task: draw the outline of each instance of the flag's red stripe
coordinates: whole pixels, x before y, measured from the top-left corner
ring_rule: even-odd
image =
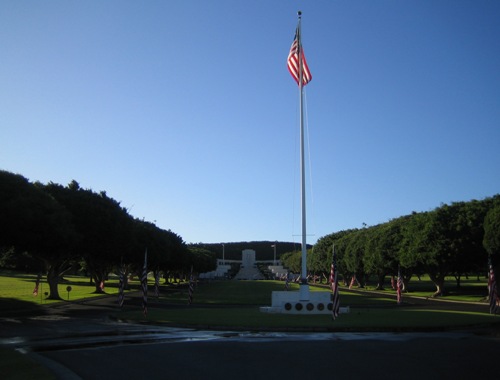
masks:
[[[287,61],[288,69],[290,73],[297,83],[300,85],[300,76],[299,53],[300,50],[300,56],[302,60],[302,84],[303,86],[310,82],[312,78],[312,76],[307,64],[303,49],[299,48],[297,37],[298,33],[296,33],[295,38],[290,49]]]

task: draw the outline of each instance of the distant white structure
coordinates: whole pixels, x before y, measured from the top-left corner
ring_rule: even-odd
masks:
[[[256,252],[250,249],[246,249],[242,251],[242,262],[241,267],[246,268],[250,268],[255,266],[256,264]]]
[[[217,267],[215,271],[200,273],[199,278],[202,279],[209,279],[224,278],[231,268],[231,265],[226,264],[222,264],[222,260],[217,260]],[[225,261],[228,262],[228,260]]]
[[[257,267],[256,262],[256,255],[255,251],[250,249],[242,250],[242,259],[240,269],[234,278],[236,280],[260,280],[264,279],[264,277]]]
[[[217,267],[215,271],[201,273],[199,277],[201,279],[209,279],[224,278],[231,268],[231,264],[240,264],[240,270],[234,279],[245,280],[259,280],[264,279],[264,277],[257,268],[257,263],[275,263],[275,260],[257,261],[256,258],[256,254],[255,250],[249,249],[242,250],[242,256],[241,260],[235,260],[217,259]]]

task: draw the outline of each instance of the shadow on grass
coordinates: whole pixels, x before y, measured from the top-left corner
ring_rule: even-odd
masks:
[[[46,309],[42,306],[34,303],[11,298],[0,298],[0,317],[11,317],[31,315],[38,315],[46,313]]]
[[[498,331],[500,327],[500,318],[488,314],[472,313],[448,310],[435,310],[398,307],[391,308],[352,308],[349,313],[340,315],[336,320],[332,320],[331,315],[310,315],[261,313],[257,307],[219,308],[196,307],[190,307],[163,309],[150,309],[146,318],[139,309],[121,311],[113,315],[112,318],[129,322],[155,324],[179,327],[218,330],[232,329],[253,331],[344,332],[417,332],[448,331],[484,328],[494,331]]]

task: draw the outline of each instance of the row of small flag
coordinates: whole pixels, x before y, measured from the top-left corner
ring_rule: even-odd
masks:
[[[336,260],[335,248],[333,248],[333,255],[329,280],[332,293],[332,301],[333,305],[332,312],[332,318],[335,319],[338,317],[340,304],[338,286],[338,272]],[[500,298],[498,294],[495,274],[493,266],[490,258],[489,263],[488,288],[488,292],[490,304],[490,313],[495,314],[500,306]],[[141,276],[141,286],[143,297],[142,307],[144,315],[147,316],[148,293],[147,273],[147,252],[146,250],[143,268]],[[124,301],[125,275],[125,271],[122,267],[119,272],[119,282],[118,305],[122,308]],[[396,284],[394,286],[394,278],[391,279],[391,285],[396,291],[398,304],[402,304],[403,278],[399,269]],[[188,304],[192,304],[193,300],[194,286],[193,268],[191,268],[188,290]],[[38,274],[33,292],[33,296],[39,295],[39,287],[42,275]],[[158,273],[155,277],[154,295],[159,298],[159,277]],[[285,278],[285,290],[289,291],[289,273]],[[355,276],[353,276],[348,289],[351,289],[356,280]],[[104,291],[104,282],[101,282],[100,287]]]
[[[332,317],[334,320],[338,317],[340,309],[340,300],[338,286],[338,270],[337,266],[335,250],[333,245],[333,253],[329,281],[332,293]],[[398,270],[398,276],[396,288],[397,292],[397,303],[400,304],[402,303],[402,297],[403,281],[400,270]],[[288,291],[289,289],[289,275],[287,272],[285,279],[285,290]],[[351,289],[357,278],[353,275],[348,289]]]
[[[148,283],[147,276],[148,272],[147,265],[147,250],[146,250],[141,278],[142,300],[142,304],[144,316],[147,316],[148,308]],[[125,275],[124,270],[120,270],[120,276],[118,302],[119,306],[122,307],[124,302],[124,287]],[[193,301],[194,285],[193,269],[191,266],[191,270],[188,288],[189,288],[188,299],[188,304],[191,305]],[[160,280],[158,272],[155,276],[155,280],[154,293],[157,298],[159,298],[159,282]]]
[[[143,268],[141,275],[142,302],[143,312],[146,317],[147,315],[148,298],[147,267],[147,252],[146,250]],[[119,271],[119,282],[118,303],[119,307],[123,306],[125,297],[124,296],[126,273],[123,267]],[[193,300],[194,284],[193,267],[191,270],[189,284],[188,304],[192,304]],[[33,296],[38,296],[39,292],[39,288],[42,276],[41,274],[38,274],[33,292]],[[159,283],[160,281],[159,274],[156,274],[155,279],[154,291],[155,297],[159,298]],[[100,289],[104,291],[104,281],[102,281],[100,285]]]
[[[339,314],[339,308],[340,304],[339,300],[338,283],[338,273],[336,259],[335,249],[333,246],[333,254],[330,275],[329,281],[332,292],[332,301],[333,305],[332,312],[332,318],[335,319]],[[490,305],[490,313],[495,315],[500,306],[500,298],[497,289],[496,279],[494,269],[490,258],[489,263],[488,286],[488,293]],[[391,279],[391,287],[396,290],[397,303],[401,304],[403,299],[402,294],[404,283],[400,268],[398,268],[398,273],[396,283],[393,276]],[[285,276],[285,290],[289,291],[289,275],[288,272]],[[353,276],[349,285],[350,290],[356,281],[357,282],[356,276]]]

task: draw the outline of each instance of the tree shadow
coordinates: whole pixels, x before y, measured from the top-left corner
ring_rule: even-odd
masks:
[[[31,302],[10,298],[0,298],[0,317],[6,318],[7,317],[14,317],[34,315],[46,314],[46,309],[41,305]]]

